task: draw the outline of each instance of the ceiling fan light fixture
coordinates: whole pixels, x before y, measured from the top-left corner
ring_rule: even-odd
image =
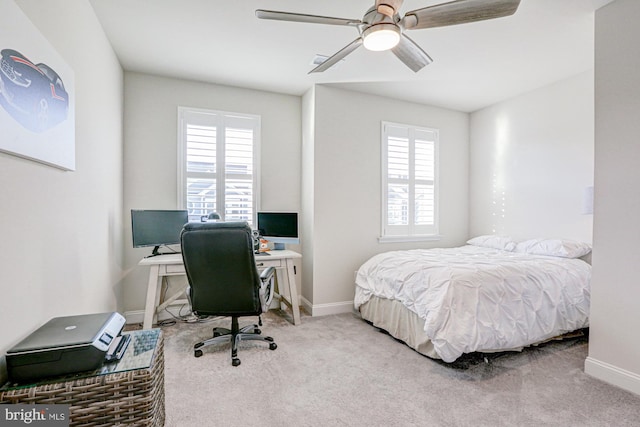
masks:
[[[370,0],[375,4],[367,9],[361,20],[258,9],[255,15],[260,19],[356,27],[360,36],[323,61],[308,73],[323,72],[338,63],[362,45],[368,50],[377,51],[391,50],[393,54],[411,70],[417,72],[434,60],[416,43],[406,35],[406,31],[449,26],[504,17],[514,14],[518,8],[521,0],[447,0],[443,3],[428,6],[406,12],[403,17],[398,13],[405,0]],[[428,0],[432,3],[439,0]]]
[[[379,24],[376,24],[369,27],[363,31],[363,44],[366,49],[373,51],[382,51],[391,49],[399,43],[400,39],[400,31],[397,25],[389,23],[383,23]]]

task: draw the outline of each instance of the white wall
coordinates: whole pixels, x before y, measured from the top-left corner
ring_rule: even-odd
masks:
[[[301,243],[304,256],[303,262],[301,292],[300,296],[307,310],[311,312],[311,302],[313,298],[313,267],[315,227],[314,200],[314,139],[315,129],[314,125],[315,111],[315,89],[311,88],[302,98],[302,153],[301,190],[302,215],[300,225],[304,238]]]
[[[179,106],[261,115],[261,210],[300,211],[301,101],[299,97],[155,76],[131,72],[125,72],[125,136],[124,199],[126,274],[124,281],[125,295],[125,309],[128,321],[133,322],[141,321],[144,306],[149,268],[138,267],[137,263],[150,252],[150,248],[132,248],[130,217],[130,209],[177,209],[177,111]],[[184,283],[186,279],[182,276],[175,281]],[[297,244],[290,249],[298,249]]]
[[[637,249],[640,238],[640,198],[634,185],[640,182],[640,84],[638,78],[640,67],[640,28],[637,24],[640,19],[640,3],[636,0],[618,0],[596,11],[596,79],[595,150],[596,154],[595,175],[594,247],[592,259],[593,268],[590,341],[588,358],[585,365],[586,372],[600,379],[640,394],[640,342],[636,339],[640,324],[640,266]]]
[[[583,214],[585,188],[593,185],[594,139],[593,120],[593,72],[590,71],[472,113],[470,123],[470,235],[493,234],[510,235],[516,239],[539,237],[562,237],[592,243],[592,215]]]
[[[122,149],[122,70],[88,2],[81,0],[18,0],[17,4],[73,70],[75,79],[76,172],[67,172],[0,152],[0,233],[2,237],[0,298],[0,355],[35,329],[53,317],[116,310],[120,293],[119,280],[122,274]],[[16,6],[11,0],[1,0],[0,13]],[[3,368],[0,372],[0,381],[4,376]]]
[[[303,168],[306,197],[313,197],[303,205],[313,210],[305,214],[312,225],[305,225],[313,230],[313,253],[304,253],[304,302],[314,315],[351,310],[354,293],[354,273],[361,264],[374,254],[388,250],[443,246],[455,246],[463,243],[467,237],[468,209],[468,114],[324,86],[316,86],[313,95],[305,95],[305,140],[303,152],[305,163],[313,161],[313,168]],[[415,243],[377,243],[380,232],[381,182],[381,120],[440,129],[439,175],[440,183],[440,232],[442,239],[438,241]]]

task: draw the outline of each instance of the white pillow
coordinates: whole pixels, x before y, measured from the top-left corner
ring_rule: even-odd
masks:
[[[541,238],[537,239],[532,239],[518,243],[514,252],[570,258],[578,258],[588,254],[591,250],[591,246],[587,243],[564,239],[546,239]]]
[[[488,235],[481,235],[473,238],[467,241],[467,244],[475,246],[498,249],[508,251],[513,251],[516,247],[516,242],[513,241],[511,237],[506,236]]]

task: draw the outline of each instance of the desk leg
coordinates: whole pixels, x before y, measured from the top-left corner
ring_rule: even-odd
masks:
[[[289,290],[289,294],[293,316],[293,324],[296,325],[300,324],[300,318],[299,301],[297,291],[297,287],[295,277],[294,263],[293,259],[289,258],[286,261],[286,279],[288,283]]]
[[[277,266],[275,274],[275,293],[274,298],[278,298],[278,308],[281,310],[285,310],[288,305],[286,302],[286,297],[283,293],[281,286],[284,290],[284,280],[283,278],[284,274],[283,270],[287,270]]]
[[[149,277],[144,315],[143,329],[151,329],[153,325],[154,320],[159,297],[160,297],[159,292],[162,282],[162,278],[159,274],[159,265],[150,265]]]

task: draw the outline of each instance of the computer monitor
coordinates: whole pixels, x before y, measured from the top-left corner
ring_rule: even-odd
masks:
[[[183,227],[188,221],[188,214],[187,210],[139,210],[131,209],[132,234],[133,248],[154,246],[151,256],[163,255],[157,251],[163,246],[180,243],[180,234]]]
[[[285,250],[285,244],[299,244],[298,225],[298,214],[295,212],[257,212],[257,227],[262,238],[275,244],[274,249],[279,250]]]

